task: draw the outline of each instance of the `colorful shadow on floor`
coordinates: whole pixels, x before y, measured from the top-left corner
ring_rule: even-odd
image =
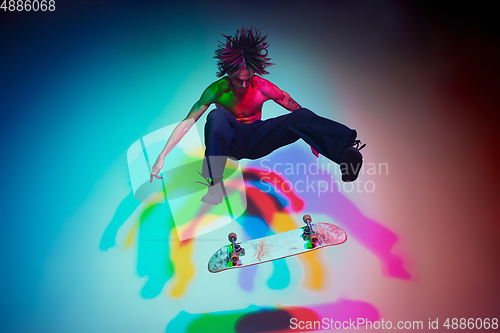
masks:
[[[359,318],[365,321],[376,321],[381,317],[375,306],[363,301],[341,299],[335,302],[304,306],[288,306],[269,308],[264,308],[253,305],[245,309],[201,314],[193,314],[183,311],[167,325],[166,332],[181,332],[185,333],[210,332],[225,333],[234,332],[238,333],[269,332],[306,332],[321,329],[335,329],[335,325],[347,327],[351,321]],[[365,326],[361,324],[355,328],[362,328]]]

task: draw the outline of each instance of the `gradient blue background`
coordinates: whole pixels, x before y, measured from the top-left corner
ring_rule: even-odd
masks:
[[[362,262],[354,271],[366,275],[350,281],[356,294],[336,292],[371,302],[383,317],[395,320],[417,320],[429,318],[500,316],[499,260],[498,233],[499,143],[499,44],[491,8],[434,6],[419,2],[380,1],[359,3],[255,1],[182,2],[138,1],[56,1],[56,12],[0,13],[1,44],[0,69],[0,96],[2,164],[2,227],[0,247],[2,262],[0,310],[3,332],[164,332],[169,321],[180,311],[197,312],[192,298],[171,301],[164,295],[147,301],[139,294],[142,284],[136,273],[134,252],[99,251],[100,238],[118,206],[130,191],[125,153],[131,144],[146,134],[182,119],[207,85],[216,79],[214,52],[221,33],[232,34],[243,25],[259,27],[267,34],[273,63],[268,78],[290,94],[303,106],[356,128],[367,145],[365,159],[375,163],[389,163],[391,174],[376,179],[377,193],[349,196],[359,209],[399,235],[399,251],[407,254],[406,269],[412,273],[411,281],[373,279],[379,267],[354,255],[350,259]],[[272,307],[288,294],[270,295],[266,288],[252,294],[252,303]],[[284,113],[278,106],[264,105],[264,118]],[[245,308],[245,303],[238,303],[227,310]]]

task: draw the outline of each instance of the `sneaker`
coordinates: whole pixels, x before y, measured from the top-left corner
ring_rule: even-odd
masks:
[[[341,157],[341,162],[340,167],[342,175],[342,181],[347,182],[351,182],[357,179],[362,166],[363,160],[362,155],[359,151],[367,145],[365,144],[359,147],[361,143],[360,140],[354,140],[353,145],[345,150]]]
[[[217,205],[223,202],[224,196],[222,188],[221,182],[215,184],[214,185],[208,186],[208,192],[201,199],[202,202],[213,205]]]
[[[216,205],[221,204],[224,198],[224,195],[222,187],[222,179],[221,181],[214,184],[212,184],[212,183],[208,177],[203,177],[203,176],[199,171],[198,173],[205,179],[206,183],[202,182],[196,182],[204,185],[208,187],[208,192],[201,199],[202,202],[213,205]]]

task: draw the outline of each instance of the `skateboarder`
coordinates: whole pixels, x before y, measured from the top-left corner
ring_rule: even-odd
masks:
[[[261,76],[269,73],[265,69],[271,65],[267,49],[266,35],[262,36],[260,31],[252,28],[248,29],[243,27],[233,36],[222,35],[227,39],[216,51],[219,80],[211,84],[203,93],[201,97],[193,106],[187,116],[174,130],[153,166],[150,181],[155,177],[161,179],[158,174],[164,164],[164,160],[167,155],[208,108],[213,103],[217,107],[208,114],[205,126],[205,140],[206,148],[202,174],[209,186],[207,194],[203,196],[202,201],[214,205],[222,202],[224,197],[222,180],[227,157],[238,159],[257,159],[267,155],[273,151],[301,139],[311,146],[311,150],[317,158],[320,154],[339,164],[344,182],[350,182],[356,180],[362,165],[361,147],[355,131],[342,124],[319,116],[307,109],[300,106],[290,95]],[[263,102],[272,100],[292,113],[265,120],[261,120]]]

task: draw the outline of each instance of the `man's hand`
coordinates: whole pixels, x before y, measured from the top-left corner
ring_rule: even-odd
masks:
[[[150,183],[152,183],[153,179],[153,177],[156,177],[158,179],[162,179],[162,177],[160,176],[158,176],[158,174],[162,168],[164,164],[164,159],[159,156],[153,166],[150,178]]]
[[[311,146],[311,149],[312,153],[317,157],[315,158],[319,158],[319,152],[317,151]]]

